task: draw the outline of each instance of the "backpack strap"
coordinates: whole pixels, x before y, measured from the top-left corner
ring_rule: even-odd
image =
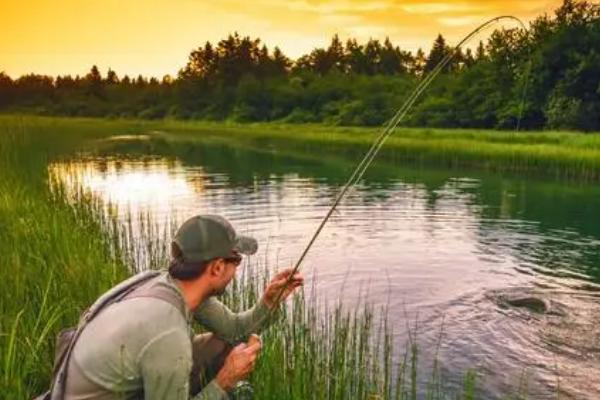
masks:
[[[83,321],[79,323],[85,325],[90,321],[101,311],[109,305],[122,300],[125,297],[131,292],[147,283],[152,279],[160,275],[161,271],[146,271],[135,275],[118,284],[99,297],[82,316]]]
[[[158,283],[155,281],[151,281],[123,296],[122,301],[135,298],[154,298],[162,300],[170,304],[178,310],[186,320],[187,318],[186,304],[181,295],[174,289],[162,283]]]
[[[147,271],[135,275],[118,284],[99,297],[83,314],[74,333],[69,337],[66,349],[57,362],[57,372],[53,379],[50,391],[51,393],[51,400],[63,400],[65,396],[67,373],[70,358],[74,347],[83,330],[93,318],[94,318],[104,309],[108,306],[121,300],[130,293],[154,278],[160,275],[161,271]]]

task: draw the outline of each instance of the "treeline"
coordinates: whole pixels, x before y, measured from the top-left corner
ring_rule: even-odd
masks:
[[[191,52],[187,63],[175,77],[154,78],[119,76],[111,69],[103,76],[95,65],[84,77],[27,75],[14,80],[0,72],[0,110],[32,112],[53,115],[234,120],[245,121],[322,122],[343,125],[380,125],[390,118],[419,81],[453,50],[439,34],[428,53],[405,51],[387,39],[382,42],[374,39],[362,44],[351,38],[344,43],[336,34],[327,48],[317,48],[293,61],[276,46],[272,51],[258,39],[240,36],[236,33],[215,44],[209,42]],[[552,16],[539,16],[526,31],[518,28],[497,30],[474,49],[459,50],[412,111],[405,125],[512,129],[519,123],[522,128],[536,129],[549,128],[555,129],[600,130],[600,6],[587,1],[566,0]]]

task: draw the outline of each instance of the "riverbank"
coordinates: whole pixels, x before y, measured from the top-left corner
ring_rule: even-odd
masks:
[[[600,135],[564,132],[518,132],[438,129],[400,128],[387,141],[378,157],[384,160],[413,165],[426,165],[451,168],[467,168],[501,173],[504,172],[542,176],[557,179],[592,181],[600,181]],[[260,149],[290,150],[308,153],[315,152],[342,155],[359,159],[369,148],[380,129],[364,128],[344,128],[319,125],[292,125],[270,124],[230,125],[169,121],[153,126],[158,131],[164,130],[163,136],[169,140],[204,140],[208,137],[217,140],[229,141],[233,138],[235,142]]]
[[[402,128],[396,130],[383,147],[377,159],[410,165],[481,170],[497,173],[523,174],[561,180],[595,182],[600,180],[600,135],[569,132],[520,132],[444,129]],[[290,152],[328,154],[359,160],[365,153],[381,129],[338,127],[310,124],[240,124],[167,120],[162,121],[51,118],[39,117],[24,117],[42,124],[59,125],[89,125],[100,124],[113,131],[112,136],[134,131],[138,134],[150,134],[155,138],[173,143],[193,141],[218,141],[226,144],[276,152]]]

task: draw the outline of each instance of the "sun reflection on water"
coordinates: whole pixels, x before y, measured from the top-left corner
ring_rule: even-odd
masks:
[[[81,188],[121,209],[127,209],[133,212],[139,211],[143,208],[151,208],[155,209],[170,208],[174,205],[174,199],[191,196],[204,190],[204,182],[201,178],[202,174],[196,174],[192,182],[183,175],[176,172],[182,169],[181,162],[160,158],[142,161],[136,160],[85,160],[66,163],[52,163],[49,167],[49,173],[51,178],[63,183],[69,191]]]

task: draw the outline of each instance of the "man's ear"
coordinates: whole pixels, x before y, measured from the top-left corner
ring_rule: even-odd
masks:
[[[224,270],[225,264],[221,258],[212,261],[208,266],[208,272],[210,276],[219,277],[221,276]]]

